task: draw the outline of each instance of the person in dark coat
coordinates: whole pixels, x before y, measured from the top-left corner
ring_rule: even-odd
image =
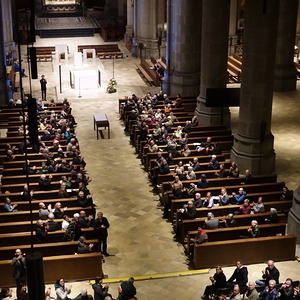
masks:
[[[234,285],[238,284],[241,290],[241,294],[242,293],[247,290],[248,275],[248,271],[247,267],[243,266],[241,262],[242,261],[237,261],[236,266],[236,270],[235,268],[234,272],[227,282],[227,287],[229,287],[233,288]]]
[[[96,283],[92,285],[92,287],[94,291],[94,300],[104,300],[105,297],[111,294],[108,294],[109,286],[108,282],[104,287],[101,283],[102,279],[101,277],[96,277],[95,282]]]
[[[133,283],[134,283],[134,278],[132,277],[130,277],[128,281],[122,282],[118,289],[119,291],[119,295],[118,299],[121,300],[125,300],[136,299],[135,294],[136,296],[136,289]]]
[[[94,222],[94,229],[97,235],[97,236],[99,243],[100,251],[106,256],[110,256],[110,255],[107,251],[107,244],[108,230],[107,230],[110,226],[109,222],[107,218],[103,216],[103,212],[98,212],[97,217]]]
[[[204,293],[204,295],[200,298],[204,299],[208,299],[209,296],[215,293],[218,289],[225,288],[226,286],[226,277],[221,267],[217,265],[216,272],[213,277],[211,277],[209,278],[212,283],[212,285],[206,286]]]

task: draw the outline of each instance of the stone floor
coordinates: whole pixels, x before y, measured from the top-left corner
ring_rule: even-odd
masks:
[[[161,210],[157,208],[158,197],[153,194],[147,176],[138,160],[118,118],[118,99],[126,95],[136,94],[140,96],[149,91],[157,91],[157,88],[148,87],[134,70],[138,60],[131,57],[121,42],[120,47],[128,57],[113,62],[112,60],[90,61],[90,65],[98,65],[101,70],[101,86],[96,90],[73,90],[69,84],[69,65],[73,64],[72,56],[68,61],[62,63],[62,94],[59,91],[58,67],[57,63],[43,62],[38,63],[39,78],[44,73],[48,82],[48,98],[62,99],[66,96],[70,101],[78,124],[77,131],[82,153],[87,163],[87,169],[92,181],[90,186],[98,211],[102,210],[112,226],[109,230],[108,251],[112,256],[106,258],[103,268],[109,278],[156,274],[185,271],[189,268],[181,245],[172,240],[171,225],[162,218]],[[298,187],[300,178],[298,165],[300,152],[299,135],[299,81],[297,92],[274,94],[272,131],[275,136],[275,147],[279,180],[284,180],[292,190]],[[138,299],[200,299],[209,277],[215,271],[210,269],[209,274],[182,276],[174,276],[167,278],[136,281]],[[97,35],[92,38],[37,39],[36,46],[47,46],[66,43],[69,47],[71,55],[75,51],[78,44],[93,44],[101,42],[101,38]],[[111,126],[111,139],[108,139],[105,131],[103,139],[96,140],[96,133],[93,129],[93,117],[95,113],[107,113]],[[287,278],[300,279],[300,264],[296,261],[276,263],[281,273],[281,280]],[[248,266],[250,280],[260,278],[264,264]],[[105,93],[109,79],[113,77],[113,67],[114,76],[118,83],[117,93],[111,94]],[[86,286],[91,293],[89,282],[72,283],[71,297],[76,296],[82,286]],[[36,98],[40,96],[39,80],[31,80],[32,93]],[[238,124],[238,108],[232,108],[233,132]],[[112,283],[110,289],[112,295],[116,297],[118,283]],[[228,267],[223,269],[227,277],[231,275],[233,267]],[[25,89],[29,86],[28,77],[24,82]],[[271,249],[266,249],[272,258]],[[27,71],[26,60],[23,65]]]

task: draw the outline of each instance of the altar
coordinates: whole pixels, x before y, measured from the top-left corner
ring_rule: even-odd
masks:
[[[90,89],[97,89],[101,82],[100,75],[101,75],[100,70],[99,68],[91,69],[77,69],[71,68],[69,69],[70,79],[70,84],[71,88],[79,90]]]

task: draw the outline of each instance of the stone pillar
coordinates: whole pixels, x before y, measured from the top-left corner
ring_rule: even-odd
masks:
[[[197,100],[197,107],[195,112],[198,117],[198,121],[199,125],[218,125],[222,124],[230,126],[230,113],[228,108],[222,109],[218,107],[214,108],[206,107],[206,88],[225,88],[228,81],[227,67],[228,53],[228,33],[229,27],[230,1],[218,0],[202,0],[202,12],[201,57],[200,94]]]
[[[297,21],[298,0],[280,0],[279,18],[278,27],[275,68],[274,89],[276,91],[291,91],[296,90],[296,85],[297,77],[295,68],[294,63],[294,51],[296,31]]]
[[[3,19],[2,17],[3,27],[3,34],[5,46],[9,49],[13,51],[15,46],[15,44],[13,40],[13,28],[12,15],[11,0],[2,0],[1,3],[2,7],[2,11]]]
[[[231,152],[231,160],[237,162],[240,170],[250,169],[254,175],[263,174],[272,174],[275,170],[274,138],[271,132],[272,102],[273,96],[274,68],[276,49],[276,40],[278,24],[279,4],[279,0],[266,1],[256,0],[247,0],[245,10],[245,22],[243,56],[243,70],[241,90],[238,130],[234,138],[234,145]]]
[[[136,56],[143,58],[149,58],[152,56],[158,59],[160,50],[161,50],[166,46],[162,45],[159,47],[158,43],[159,39],[159,31],[158,24],[164,24],[164,20],[160,20],[159,17],[163,15],[164,17],[164,13],[160,10],[164,10],[165,6],[165,1],[161,0],[135,0],[134,5],[134,45],[136,48]]]
[[[234,45],[238,44],[237,43],[237,36],[236,32],[237,24],[237,14],[238,0],[231,0],[230,9],[230,13],[229,32],[228,50],[228,54],[231,55],[234,53]]]
[[[127,0],[118,0],[118,18],[119,26],[125,26],[127,17],[126,13],[127,7]]]
[[[300,187],[298,187],[298,189],[294,191],[294,196],[292,208],[291,208],[289,213],[288,216],[287,233],[296,235],[297,239],[296,243],[299,244],[300,244]]]
[[[7,105],[8,101],[7,87],[6,80],[6,68],[5,55],[6,51],[4,41],[5,29],[6,31],[5,21],[6,15],[4,14],[5,10],[5,5],[7,5],[7,1],[1,1],[0,4],[0,18],[1,16],[0,23],[0,74],[0,105]]]
[[[201,6],[201,1],[197,0],[169,0],[168,3],[168,13],[167,22],[168,34],[167,51],[166,59],[168,68],[165,73],[165,80],[162,89],[170,95],[180,94],[186,96],[197,97],[199,94],[200,74],[200,52]]]
[[[133,35],[134,14],[134,1],[130,0],[127,0],[127,21],[126,30],[125,34],[124,39],[125,44],[129,50],[131,50]]]

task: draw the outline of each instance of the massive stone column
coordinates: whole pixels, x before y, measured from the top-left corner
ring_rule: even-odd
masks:
[[[197,97],[199,94],[200,74],[200,51],[201,21],[201,1],[197,0],[168,0],[167,35],[167,46],[166,53],[167,69],[165,73],[165,80],[163,86],[164,91],[171,95],[180,94],[184,96],[188,96]]]
[[[296,82],[297,78],[294,63],[294,49],[296,32],[297,20],[298,0],[280,0],[279,18],[278,27],[275,68],[274,89],[276,91],[292,91],[296,89]]]
[[[237,36],[236,32],[237,26],[237,15],[238,1],[236,0],[231,0],[230,9],[230,13],[229,32],[228,51],[229,55],[232,55],[234,52],[234,47],[237,43]]]
[[[158,58],[160,53],[159,52],[166,48],[162,38],[162,43],[163,44],[159,45],[159,36],[161,31],[161,27],[165,22],[164,18],[165,2],[164,0],[134,0],[134,44],[137,49],[135,54],[139,57],[144,58],[149,58],[152,56]]]
[[[127,21],[126,30],[124,38],[125,44],[126,46],[131,48],[132,44],[133,33],[134,15],[134,1],[130,0],[127,0]]]
[[[240,170],[250,169],[253,174],[272,174],[275,170],[275,155],[273,147],[274,139],[271,130],[272,102],[273,96],[274,70],[276,46],[276,41],[279,7],[279,0],[266,1],[256,0],[247,0],[245,10],[245,20],[242,77],[238,131],[234,138],[234,144],[231,154],[231,160],[237,162]]]
[[[227,67],[228,47],[229,16],[230,14],[230,1],[218,0],[202,0],[202,13],[201,56],[200,95],[197,101],[197,107],[195,112],[198,117],[198,121],[200,125],[217,125],[221,124],[228,125],[230,124],[230,113],[228,108],[225,108],[222,114],[222,109],[218,107],[214,108],[206,107],[206,88],[225,88],[228,81]]]

